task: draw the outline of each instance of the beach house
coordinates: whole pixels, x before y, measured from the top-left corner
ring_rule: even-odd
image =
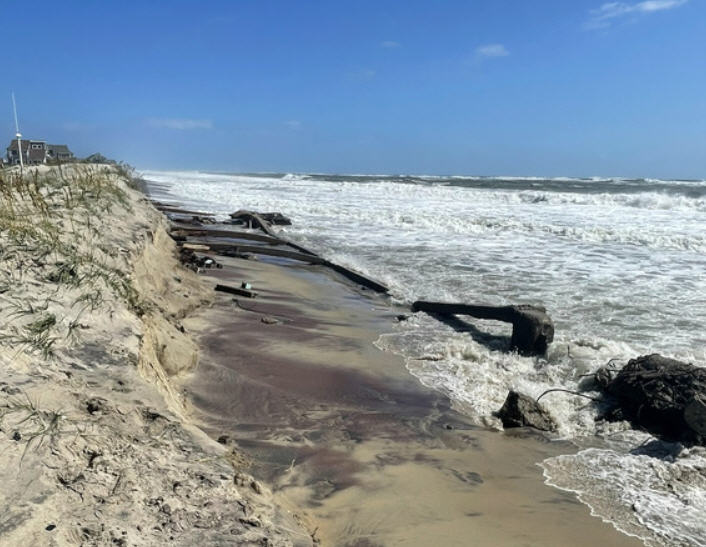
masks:
[[[26,139],[21,139],[19,147],[17,139],[13,139],[7,149],[7,162],[12,165],[20,164],[20,146],[23,163],[27,165],[34,165],[46,163],[48,161],[69,161],[73,159],[73,155],[67,145],[60,145],[48,144],[44,141]]]

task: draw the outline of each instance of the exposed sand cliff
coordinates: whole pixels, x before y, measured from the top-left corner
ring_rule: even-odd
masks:
[[[181,325],[181,319],[210,299],[196,275],[178,266],[174,246],[165,229],[165,221],[129,183],[121,170],[95,166],[33,170],[20,179],[15,172],[0,172],[0,485],[0,545],[286,545],[311,544],[311,538],[291,515],[275,507],[269,490],[228,463],[238,459],[187,422],[182,396],[172,380],[195,367],[199,351]]]

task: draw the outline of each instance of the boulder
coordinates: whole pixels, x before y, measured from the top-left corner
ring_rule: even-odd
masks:
[[[655,354],[631,359],[606,385],[605,391],[615,399],[617,407],[607,415],[608,419],[627,419],[634,425],[667,440],[683,442],[689,444],[706,444],[706,369]]]
[[[504,428],[525,427],[532,427],[539,430],[546,431],[555,431],[557,428],[555,421],[546,409],[532,398],[524,394],[511,390],[508,395],[502,407],[495,415],[502,420]]]

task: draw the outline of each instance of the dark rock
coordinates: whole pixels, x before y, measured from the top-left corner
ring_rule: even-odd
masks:
[[[56,525],[54,524],[50,524],[45,527],[46,532],[47,531],[53,531],[56,527]]]
[[[22,438],[22,436],[19,431],[15,431],[12,436],[12,440],[16,441],[20,441]]]
[[[609,413],[608,418],[617,414],[622,416],[633,424],[669,441],[677,441],[689,444],[706,444],[706,369],[655,354],[631,359],[606,386],[606,392],[615,398],[620,411]]]
[[[510,391],[502,407],[495,415],[502,420],[504,428],[525,427],[532,427],[539,430],[546,431],[556,431],[556,423],[546,409],[530,397],[521,393],[514,391]]]
[[[222,435],[218,437],[217,442],[220,444],[224,445],[228,443],[229,439],[230,438],[226,435]]]

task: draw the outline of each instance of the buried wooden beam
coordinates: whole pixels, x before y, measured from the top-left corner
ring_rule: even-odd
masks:
[[[380,293],[386,294],[389,292],[389,288],[380,283],[358,273],[343,266],[333,263],[329,261],[325,261],[324,264],[326,266],[354,282],[365,287]]]
[[[205,227],[190,227],[177,224],[173,224],[172,235],[177,238],[187,234],[193,237],[205,237],[228,238],[258,241],[264,242],[273,245],[287,245],[303,253],[316,256],[317,254],[300,245],[279,237],[274,237],[257,233],[247,232],[235,230],[213,229]]]
[[[261,229],[266,235],[273,237],[277,237],[277,234],[271,229],[271,225],[256,212],[241,210],[230,215],[231,219],[235,221],[241,221],[247,224],[251,228],[253,227]]]
[[[258,295],[256,292],[246,289],[240,288],[219,284],[215,285],[215,291],[221,292],[225,292],[231,294],[248,297],[249,298],[254,298]]]
[[[388,293],[389,289],[380,283],[345,267],[331,262],[316,255],[296,252],[276,248],[253,245],[237,245],[229,243],[222,243],[207,241],[202,241],[202,243],[208,246],[212,251],[221,252],[221,253],[229,251],[237,254],[246,253],[281,257],[325,266],[337,272],[355,283],[380,293]]]
[[[554,325],[545,308],[531,305],[497,306],[483,306],[452,303],[445,303],[421,301],[415,301],[412,306],[412,311],[423,311],[431,314],[450,315],[469,315],[476,318],[496,320],[511,323],[513,327],[511,342],[511,348],[525,355],[545,355],[548,345],[553,341],[554,333]]]
[[[325,260],[315,255],[308,254],[270,247],[251,245],[241,245],[229,243],[224,243],[206,241],[202,242],[212,250],[218,252],[231,251],[238,254],[243,253],[257,254],[271,256],[275,256],[315,264],[325,264]]]
[[[229,238],[256,241],[267,243],[273,245],[280,245],[285,243],[277,238],[257,233],[231,230],[211,229],[203,227],[187,227],[179,225],[175,225],[171,233],[178,236],[185,235],[192,237],[200,237]]]
[[[188,215],[193,215],[207,217],[211,217],[216,216],[212,213],[189,210],[178,207],[159,205],[155,205],[156,208],[161,211],[170,213]]]

